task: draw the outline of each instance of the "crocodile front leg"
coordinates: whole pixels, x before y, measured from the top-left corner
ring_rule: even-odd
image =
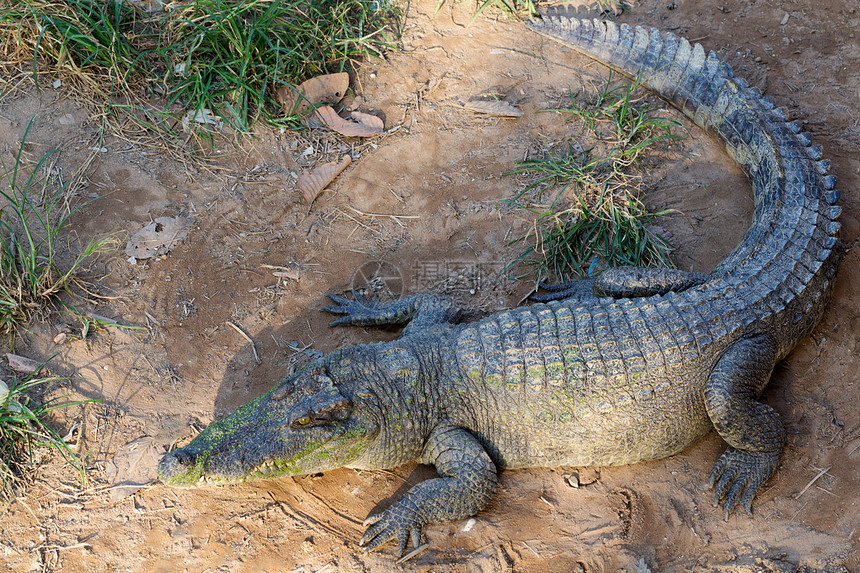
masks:
[[[422,525],[429,523],[451,521],[468,517],[483,509],[493,496],[497,481],[495,465],[479,442],[468,431],[452,426],[442,426],[434,429],[429,437],[419,462],[433,464],[441,477],[428,480],[413,487],[400,499],[382,513],[370,516],[363,524],[370,527],[360,542],[368,552],[375,550],[394,538],[398,544],[398,556],[402,555],[410,538],[414,546],[418,547]]]
[[[329,326],[374,326],[408,324],[401,335],[406,335],[410,332],[423,330],[435,325],[449,323],[455,321],[460,311],[447,296],[426,293],[414,294],[393,301],[381,302],[365,299],[353,291],[354,300],[328,293],[327,296],[338,305],[324,307],[319,310],[335,314],[340,314],[344,316],[332,322]]]
[[[730,446],[715,464],[708,485],[715,488],[714,506],[724,498],[725,520],[738,504],[742,504],[746,512],[751,515],[752,501],[777,470],[786,439],[786,433],[777,413],[770,407],[756,400],[770,378],[776,356],[776,344],[770,333],[736,341],[723,353],[710,375],[704,393],[706,407],[711,420],[720,435]]]

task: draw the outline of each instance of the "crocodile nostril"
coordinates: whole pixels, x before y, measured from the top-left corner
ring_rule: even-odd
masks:
[[[179,465],[187,467],[193,464],[194,460],[194,456],[193,456],[185,450],[180,449],[173,452],[172,454],[175,460]]]

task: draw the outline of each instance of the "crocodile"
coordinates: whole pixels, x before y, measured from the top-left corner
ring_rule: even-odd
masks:
[[[341,348],[314,361],[225,418],[212,423],[184,447],[165,454],[159,463],[160,480],[167,485],[186,487],[308,474],[339,468],[386,469],[415,461],[435,466],[438,476],[415,485],[385,510],[369,516],[361,543],[368,552],[394,540],[401,556],[410,542],[417,547],[424,524],[462,519],[481,511],[493,497],[500,471],[527,467],[606,466],[658,459],[678,453],[715,428],[728,445],[709,474],[715,506],[723,504],[725,520],[740,505],[752,516],[752,501],[776,472],[787,437],[776,410],[758,400],[775,367],[818,323],[832,291],[839,255],[838,191],[820,146],[771,101],[742,80],[716,54],[671,33],[610,22],[548,16],[529,21],[530,28],[641,82],[723,143],[751,180],[755,206],[751,224],[739,245],[708,274],[667,269],[615,268],[587,280],[550,288],[538,302],[463,323],[456,305],[440,294],[414,294],[387,303],[328,294],[335,304],[322,309],[340,315],[331,325],[406,325],[397,340]]]

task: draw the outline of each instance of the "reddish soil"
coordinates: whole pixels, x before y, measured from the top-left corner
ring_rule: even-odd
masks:
[[[157,455],[271,386],[315,352],[393,337],[397,332],[329,328],[323,293],[347,291],[360,265],[382,260],[400,270],[406,293],[446,285],[475,315],[515,306],[533,283],[495,279],[492,273],[520,252],[507,241],[530,227],[525,212],[502,205],[522,184],[505,174],[516,161],[573,137],[558,114],[537,112],[563,103],[567,86],[606,76],[605,69],[541,39],[514,21],[482,17],[469,27],[470,4],[446,2],[435,17],[436,0],[422,0],[408,5],[402,51],[358,66],[352,84],[362,110],[381,113],[391,134],[353,149],[353,163],[309,209],[295,185],[301,170],[348,149],[326,135],[265,132],[237,147],[223,142],[212,170],[200,170],[111,136],[99,142],[99,123],[60,90],[37,92],[25,85],[0,99],[0,151],[7,166],[32,116],[28,162],[57,147],[65,151],[59,165],[70,172],[99,146],[79,198],[99,197],[74,217],[73,227],[82,239],[109,232],[124,239],[155,217],[182,215],[192,222],[189,236],[164,257],[129,263],[121,253],[101,260],[92,271],[104,300],[86,310],[144,330],[101,328],[84,339],[74,318],[31,325],[16,344],[15,353],[50,362],[51,372],[71,378],[51,394],[103,399],[101,403],[70,409],[52,421],[64,434],[75,420],[84,423],[79,450],[85,457],[89,481],[85,486],[57,455],[40,467],[38,479],[0,512],[0,562],[13,572],[57,570],[196,571],[693,571],[860,571],[860,422],[857,353],[860,334],[860,260],[854,248],[860,229],[860,5],[842,0],[724,0],[643,0],[618,19],[672,31],[714,49],[748,80],[804,121],[833,162],[842,195],[844,256],[832,301],[820,325],[776,370],[763,399],[781,414],[790,438],[780,471],[756,501],[754,518],[737,511],[724,523],[722,510],[712,507],[706,476],[725,445],[715,433],[670,459],[624,467],[589,469],[562,468],[504,472],[495,499],[472,520],[425,526],[426,551],[402,565],[394,565],[392,545],[366,557],[359,546],[363,519],[433,472],[415,465],[377,472],[346,470],[237,486],[176,490],[154,481],[128,496],[112,485],[113,467],[126,464],[151,477]],[[651,175],[647,205],[682,212],[659,223],[681,248],[677,260],[682,269],[709,270],[741,239],[753,211],[748,182],[716,142],[692,130]],[[463,102],[492,89],[526,112],[516,120],[483,117],[464,109]],[[581,472],[583,485],[574,490],[565,478]],[[62,345],[53,341],[60,331],[69,335]]]

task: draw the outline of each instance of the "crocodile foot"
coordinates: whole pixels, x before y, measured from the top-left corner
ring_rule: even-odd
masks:
[[[725,521],[737,505],[741,504],[748,515],[752,515],[752,501],[777,470],[780,458],[780,452],[757,452],[737,449],[730,446],[722,455],[716,463],[710,476],[709,487],[715,488],[714,507],[718,506],[724,498]]]
[[[401,556],[406,548],[407,542],[411,540],[413,547],[418,547],[420,540],[421,528],[425,521],[419,517],[419,508],[409,503],[404,503],[402,499],[381,513],[369,516],[362,524],[369,528],[358,544],[365,546],[365,552],[368,553],[376,550],[391,540],[396,540],[398,545],[397,557]]]
[[[546,302],[562,300],[571,298],[581,300],[593,298],[592,290],[594,282],[593,278],[579,279],[563,283],[552,284],[539,281],[537,287],[547,292],[540,294],[531,294],[528,298],[533,302]]]
[[[376,297],[367,300],[356,291],[352,290],[353,298],[352,300],[330,293],[325,293],[332,301],[336,303],[336,306],[327,306],[320,309],[322,311],[337,314],[346,315],[330,323],[330,326],[361,325],[373,325],[379,321],[379,312],[377,308],[378,303]]]

